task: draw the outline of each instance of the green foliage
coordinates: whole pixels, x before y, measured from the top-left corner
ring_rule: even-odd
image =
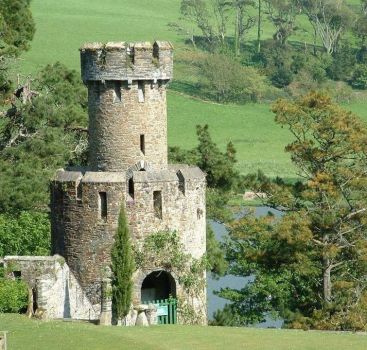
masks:
[[[230,327],[238,327],[242,325],[240,318],[236,314],[236,312],[232,306],[228,304],[226,304],[223,309],[215,311],[213,315],[213,320],[209,321],[209,325],[213,326]]]
[[[197,150],[199,156],[197,164],[207,175],[207,183],[209,187],[226,190],[231,189],[238,177],[238,173],[235,168],[236,158],[235,159],[236,151],[231,141],[227,145],[226,152],[222,153],[212,139],[209,133],[209,129],[208,125],[202,126],[197,125],[197,133],[199,142]]]
[[[266,71],[270,78],[270,79],[274,86],[282,88],[290,84],[293,80],[294,72],[292,68],[293,60],[292,55],[292,51],[290,47],[285,47],[276,42],[272,41],[266,41],[263,46],[263,55],[265,59]]]
[[[221,152],[217,146],[213,141],[209,133],[209,129],[208,125],[203,126],[197,125],[196,130],[199,142],[197,147],[189,151],[182,150],[177,147],[170,148],[169,153],[169,158],[171,162],[180,163],[185,163],[193,165],[196,165],[207,174],[207,183],[210,188],[216,188],[222,190],[229,190],[235,185],[239,175],[237,170],[235,169],[236,159],[236,151],[231,141],[227,145],[226,153]]]
[[[0,313],[6,312],[13,313],[17,313],[23,311],[27,307],[28,299],[28,290],[26,285],[24,281],[18,280],[11,280],[0,278]]]
[[[266,193],[265,205],[281,209],[285,214],[277,220],[272,216],[257,218],[246,216],[230,225],[230,239],[226,245],[230,273],[242,276],[254,275],[254,281],[240,290],[226,289],[221,291],[220,295],[232,301],[232,306],[245,324],[262,320],[264,312],[272,312],[284,318],[289,327],[299,327],[301,323],[306,327],[334,329],[365,329],[361,322],[350,321],[358,319],[358,309],[363,320],[363,307],[367,253],[366,173],[367,161],[367,128],[360,120],[333,103],[328,96],[318,93],[311,93],[294,102],[280,100],[273,107],[277,123],[289,129],[295,139],[286,148],[304,181],[286,185],[281,179],[272,181],[263,176],[258,176],[257,181],[253,181],[253,190]]]
[[[350,80],[354,65],[356,64],[356,56],[354,50],[352,50],[348,44],[343,44],[345,45],[340,45],[339,49],[333,54],[333,60],[331,65],[327,69],[328,74],[331,79],[336,80],[348,81]]]
[[[50,251],[50,224],[48,214],[36,212],[22,212],[15,216],[8,214],[0,214],[0,256],[11,255],[49,255]]]
[[[141,247],[135,247],[135,263],[138,268],[149,270],[153,268],[160,269],[173,273],[183,288],[182,293],[177,295],[178,303],[178,308],[182,321],[186,324],[195,324],[203,322],[203,317],[207,317],[203,313],[196,309],[192,299],[204,297],[203,293],[206,283],[205,274],[205,270],[210,268],[206,254],[199,259],[193,258],[190,254],[186,253],[183,245],[180,241],[179,235],[175,232],[165,232],[156,232],[149,235],[145,238]]]
[[[113,274],[112,289],[112,297],[113,307],[115,314],[118,318],[122,318],[126,316],[130,309],[133,284],[132,281],[132,275],[135,269],[134,258],[131,245],[131,239],[127,224],[124,208],[121,206],[118,222],[118,226],[114,245],[111,252],[112,270]]]
[[[243,66],[235,60],[222,54],[211,54],[202,63],[200,69],[201,74],[199,78],[199,84],[204,94],[210,98],[220,102],[237,102],[239,103],[254,102],[261,100],[269,89],[266,82],[266,78],[258,72],[256,68]]]
[[[216,276],[222,276],[226,273],[228,265],[226,261],[224,256],[224,252],[215,236],[214,232],[209,223],[207,224],[206,241],[206,252],[208,263],[210,267],[210,271]]]
[[[232,220],[232,214],[228,208],[228,201],[230,197],[230,192],[237,184],[240,177],[238,172],[235,168],[236,160],[236,151],[230,141],[227,145],[226,153],[221,152],[217,146],[212,140],[210,135],[208,125],[203,126],[205,127],[197,126],[197,133],[199,141],[198,145],[195,149],[188,151],[183,151],[177,147],[170,148],[169,157],[170,161],[181,163],[187,163],[199,166],[207,175],[207,180],[208,188],[206,194],[206,202],[207,218],[220,222],[227,222]],[[207,235],[207,253],[210,269],[214,274],[223,275],[226,269],[226,263],[223,256],[223,251],[208,224]]]
[[[85,158],[86,142],[86,134],[79,131],[86,126],[86,90],[83,86],[76,72],[68,69],[59,63],[45,67],[39,74],[31,86],[27,82],[22,88],[18,90],[11,105],[3,117],[0,127],[0,188],[0,211],[15,212],[26,210],[46,210],[49,201],[48,182],[56,169],[62,167],[66,164],[81,164]]]
[[[266,12],[270,20],[275,27],[276,31],[273,36],[273,39],[277,41],[282,45],[284,45],[289,37],[293,32],[296,28],[296,18],[300,13],[300,5],[298,1],[290,0],[264,0]]]
[[[360,64],[355,67],[351,80],[351,85],[355,88],[364,90],[367,89],[367,65],[365,64]]]
[[[0,0],[0,40],[2,44],[0,48],[0,56],[6,53],[6,54],[19,55],[21,51],[29,49],[29,43],[33,38],[35,31],[35,26],[30,9],[30,4],[31,0]]]

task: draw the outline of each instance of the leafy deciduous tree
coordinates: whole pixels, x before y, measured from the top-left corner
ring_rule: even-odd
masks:
[[[286,43],[289,37],[293,33],[296,28],[296,18],[300,13],[300,7],[296,1],[292,0],[265,0],[266,10],[269,18],[273,24],[276,28],[276,32],[274,35],[274,39],[282,45]]]
[[[327,54],[333,54],[337,49],[339,41],[343,33],[351,26],[353,17],[352,13],[346,5],[345,0],[298,0],[315,31],[319,36]]]

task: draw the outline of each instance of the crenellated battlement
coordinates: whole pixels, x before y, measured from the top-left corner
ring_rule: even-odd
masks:
[[[111,80],[126,81],[130,82],[134,80],[171,80],[173,73],[173,48],[170,42],[164,41],[156,41],[152,44],[149,42],[110,42],[106,44],[98,43],[86,43],[80,48],[81,56],[81,68],[82,78],[84,82],[91,81],[102,81]]]

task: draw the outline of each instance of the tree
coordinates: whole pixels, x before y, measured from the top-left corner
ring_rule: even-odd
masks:
[[[29,8],[30,0],[0,0],[0,103],[3,105],[7,103],[13,88],[13,83],[8,74],[9,68],[13,62],[14,57],[18,56],[23,51],[29,49],[29,43],[32,39],[35,31],[35,25]]]
[[[21,51],[29,49],[29,43],[33,38],[35,31],[35,26],[30,9],[30,0],[0,0],[0,41],[2,44],[0,50],[0,56],[5,53],[18,56],[21,52]]]
[[[261,30],[262,22],[262,0],[258,0],[258,6],[257,4],[258,9],[257,24],[257,53],[260,54],[261,50],[261,34],[262,28]]]
[[[367,1],[363,0],[361,2],[360,12],[357,13],[357,18],[352,28],[354,33],[359,40],[359,52],[357,53],[357,57],[360,63],[365,63],[367,62],[366,58],[367,52],[366,42],[367,36]]]
[[[180,163],[185,163],[199,166],[207,175],[207,182],[208,188],[206,194],[206,205],[207,219],[213,220],[219,222],[228,222],[232,220],[233,215],[228,208],[228,202],[230,198],[230,191],[235,188],[239,180],[240,176],[238,172],[235,168],[236,160],[236,151],[230,141],[227,145],[226,152],[221,152],[210,136],[208,125],[202,126],[197,125],[198,145],[195,149],[187,151],[182,150],[177,147],[170,147],[169,152],[169,158],[171,162]],[[227,266],[222,248],[216,238],[208,222],[207,229],[207,255],[211,272],[217,275],[224,275]]]
[[[240,317],[243,324],[262,320],[265,312],[272,312],[283,317],[289,326],[337,329],[365,329],[367,322],[365,311],[366,306],[367,268],[367,129],[364,123],[350,113],[332,102],[328,96],[320,93],[311,93],[296,102],[280,100],[273,107],[277,123],[291,132],[295,140],[286,147],[302,181],[289,185],[279,179],[272,181],[262,176],[250,178],[253,189],[267,193],[266,205],[280,209],[285,213],[279,220],[270,215],[264,218],[244,217],[230,226],[230,238],[226,246],[230,273],[243,276],[254,275],[254,281],[241,290],[227,289],[221,291],[220,295],[232,301],[232,307]]]
[[[351,25],[353,21],[353,17],[352,13],[343,0],[297,0],[302,7],[303,11],[307,16],[316,33],[318,34],[325,49],[326,53],[330,55],[334,53],[337,49],[339,41],[342,35]]]
[[[208,43],[211,50],[215,49],[218,44],[224,48],[227,33],[228,17],[228,13],[230,8],[231,0],[182,0],[180,9],[181,13],[186,19],[195,23]]]
[[[296,18],[300,13],[300,8],[297,1],[291,0],[265,0],[266,9],[268,16],[270,20],[276,28],[276,32],[273,37],[276,41],[283,45],[286,43],[289,37],[293,33],[296,28]]]
[[[218,46],[222,49],[226,47],[227,32],[230,23],[234,23],[234,51],[235,55],[239,55],[240,47],[245,35],[249,29],[253,27],[255,23],[255,18],[250,14],[249,9],[255,5],[254,0],[181,0],[181,13],[185,19],[192,22],[197,26],[208,43],[211,51],[214,51]]]
[[[243,66],[238,62],[223,54],[210,54],[201,64],[201,74],[199,78],[199,86],[206,97],[222,103],[227,102],[236,102],[241,103],[256,102],[262,99],[265,94],[269,90],[266,79],[256,68]]]
[[[59,63],[45,67],[32,82],[26,82],[15,91],[8,110],[3,113],[0,128],[0,189],[0,211],[17,212],[24,210],[47,210],[49,201],[48,183],[55,170],[68,164],[81,164],[85,158],[87,139],[86,129],[87,119],[87,93],[77,73],[68,69]]]
[[[114,245],[111,252],[111,257],[113,277],[112,285],[113,297],[112,295],[113,309],[118,319],[125,317],[129,312],[131,305],[131,298],[133,285],[132,280],[132,275],[135,269],[134,259],[132,250],[130,234],[128,228],[124,208],[121,206],[118,222],[118,226]]]
[[[0,214],[0,257],[8,255],[50,255],[50,224],[48,214],[33,212],[21,212],[20,214],[15,216],[8,214]]]
[[[254,0],[233,0],[232,6],[235,11],[235,39],[234,37],[235,44],[235,48],[234,50],[237,57],[240,53],[241,44],[244,40],[244,36],[255,24],[255,18],[249,12],[249,8],[255,6]]]

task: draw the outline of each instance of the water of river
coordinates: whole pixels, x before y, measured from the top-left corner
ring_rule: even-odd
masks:
[[[251,276],[246,278],[229,275],[223,277],[218,279],[213,279],[211,275],[208,273],[207,284],[208,312],[209,319],[213,319],[213,313],[217,310],[223,308],[228,301],[215,295],[213,292],[228,287],[236,289],[242,289],[246,284],[252,280]],[[221,224],[215,222],[211,222],[212,227],[216,236],[217,240],[222,241],[224,240],[227,234],[226,228]],[[277,217],[281,216],[281,212],[267,207],[261,206],[263,207],[259,207],[251,208],[254,210],[254,214],[259,217],[266,215],[269,211]],[[273,320],[267,317],[267,321],[256,326],[259,327],[274,327],[279,328],[282,324],[282,320]],[[240,216],[244,214],[243,213],[238,215]]]

